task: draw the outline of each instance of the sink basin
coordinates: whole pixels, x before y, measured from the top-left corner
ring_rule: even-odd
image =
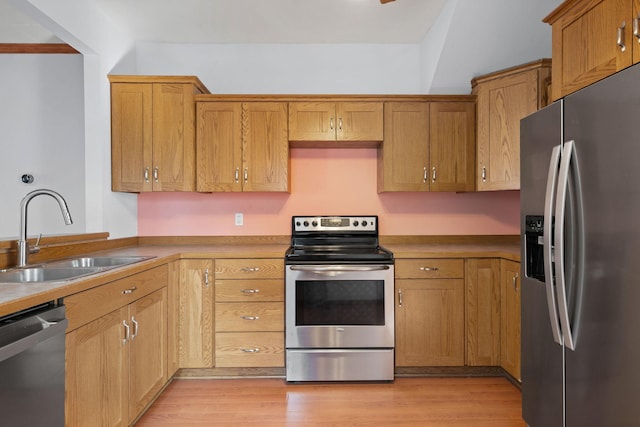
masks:
[[[83,267],[81,268],[53,268],[38,266],[18,269],[0,272],[0,283],[23,283],[42,282],[68,280],[80,277],[86,275],[102,271],[103,269],[94,267],[94,268]]]
[[[153,258],[153,256],[90,256],[88,257],[81,257],[58,261],[30,267],[12,269],[4,271],[0,271],[0,283],[31,283],[69,280],[123,266]]]
[[[61,267],[83,268],[88,267],[113,268],[126,265],[131,264],[152,258],[153,257],[141,256],[98,256],[94,257],[82,257],[50,263],[52,266]]]

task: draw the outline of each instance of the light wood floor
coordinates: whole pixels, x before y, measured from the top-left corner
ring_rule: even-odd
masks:
[[[282,379],[266,379],[174,380],[136,425],[138,427],[161,426],[371,426],[522,427],[526,425],[521,417],[521,392],[505,378],[472,377],[468,378],[397,378],[394,383],[316,383],[288,384]]]

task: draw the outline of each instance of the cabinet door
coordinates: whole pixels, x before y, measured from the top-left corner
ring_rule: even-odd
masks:
[[[290,102],[288,106],[289,108],[289,122],[288,139],[291,141],[334,141],[336,138],[336,119],[335,104],[332,102]]]
[[[466,308],[467,314],[466,322],[467,338],[466,364],[470,366],[496,366],[500,364],[501,332],[501,316],[500,259],[467,259],[465,275],[466,289]]]
[[[384,140],[382,146],[378,151],[378,192],[391,191],[429,191],[429,183],[427,179],[429,162],[429,104],[425,102],[384,102]]]
[[[464,281],[460,279],[431,279],[427,280],[409,279],[396,280],[397,297],[396,306],[396,366],[464,366]]]
[[[124,307],[97,319],[67,334],[66,343],[66,425],[70,427],[75,426],[125,426],[129,425],[128,410],[128,396],[129,376],[128,355],[129,347],[125,338],[125,331],[122,321],[127,318],[128,308]]]
[[[520,119],[538,110],[538,86],[537,71],[530,71],[498,78],[478,85],[477,95],[478,111],[477,118],[478,122],[477,157],[477,191],[496,190],[515,190],[520,188]]]
[[[197,111],[197,190],[201,192],[242,192],[242,104],[238,102],[198,102],[196,107]]]
[[[383,133],[383,102],[340,102],[336,104],[336,139],[339,141],[382,141],[384,136]]]
[[[111,88],[111,106],[112,110],[111,121],[112,143],[112,191],[133,192],[152,191],[152,121],[153,95],[152,84],[142,83],[112,83]]]
[[[430,191],[447,191],[452,192],[471,191],[475,190],[475,102],[435,102],[430,104],[430,133],[429,138],[430,156]]]
[[[153,191],[195,191],[195,112],[194,87],[190,84],[176,84],[154,83],[153,88]]]
[[[129,305],[129,316],[131,328],[129,367],[130,371],[129,380],[129,422],[133,421],[144,409],[164,386],[167,380],[167,288],[165,287]]]
[[[502,297],[501,358],[502,367],[515,378],[521,380],[521,314],[520,279],[520,264],[516,262],[505,260],[501,260],[501,266],[502,288]]]
[[[553,51],[552,90],[554,100],[573,92],[632,64],[632,52],[637,44],[632,34],[633,23],[632,0],[591,0],[578,2],[559,17],[552,20],[552,47]],[[624,25],[623,34],[624,50],[617,45],[617,30]]]
[[[287,103],[281,102],[253,102],[242,104],[243,126],[242,148],[243,168],[243,191],[275,191],[285,192],[289,191],[289,153],[287,115]]]
[[[213,366],[213,328],[214,264],[213,260],[185,260],[180,260],[179,333],[179,367],[184,368],[201,368]]]

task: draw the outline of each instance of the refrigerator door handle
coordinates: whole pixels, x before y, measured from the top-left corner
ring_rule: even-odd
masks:
[[[556,292],[559,310],[560,321],[562,328],[565,347],[575,351],[575,341],[573,336],[569,317],[568,308],[565,274],[564,244],[565,230],[565,211],[569,181],[569,176],[570,164],[575,151],[575,142],[572,140],[564,143],[560,169],[558,177],[559,181],[555,209],[555,262],[557,282]]]
[[[553,257],[552,239],[553,221],[554,201],[557,185],[558,171],[562,146],[558,145],[553,148],[549,167],[545,197],[543,240],[544,256],[545,284],[549,317],[554,341],[559,345],[563,345],[560,323],[554,290]]]

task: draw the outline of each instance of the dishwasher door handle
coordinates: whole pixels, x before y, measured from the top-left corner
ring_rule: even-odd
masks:
[[[68,319],[63,319],[56,322],[52,322],[39,318],[42,328],[27,336],[0,347],[0,362],[1,362],[30,348],[56,335],[65,333],[68,325]]]

